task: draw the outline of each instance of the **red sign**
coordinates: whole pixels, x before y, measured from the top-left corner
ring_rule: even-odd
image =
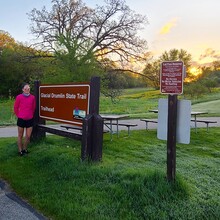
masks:
[[[70,85],[41,85],[39,88],[39,109],[40,117],[46,119],[60,122],[65,123],[73,124],[81,126],[82,124],[82,120],[89,112],[90,84],[72,84]]]
[[[161,66],[160,83],[160,89],[161,93],[166,94],[182,94],[183,90],[183,75],[184,65],[182,61],[165,61],[167,62],[162,62]]]

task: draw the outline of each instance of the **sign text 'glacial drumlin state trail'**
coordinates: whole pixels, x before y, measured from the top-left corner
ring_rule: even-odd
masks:
[[[52,120],[60,122],[78,125],[82,125],[82,120],[89,112],[90,84],[72,84],[70,85],[41,85],[39,88],[39,95],[40,99],[39,104],[39,109],[40,117],[46,119]]]

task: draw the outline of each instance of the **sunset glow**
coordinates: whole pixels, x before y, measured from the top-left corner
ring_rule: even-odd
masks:
[[[192,69],[191,67],[189,71],[193,76],[197,76],[201,74],[202,73],[201,69],[196,67],[192,67]]]
[[[160,56],[166,51],[173,49],[183,49],[192,55],[193,66],[210,66],[212,62],[220,60],[220,46],[219,42],[220,34],[219,25],[220,15],[219,11],[220,5],[220,1],[216,0],[208,1],[195,0],[176,1],[172,0],[168,1],[156,0],[158,1],[147,1],[141,0],[137,1],[129,0],[125,0],[126,5],[136,13],[147,17],[148,23],[137,33],[142,38],[148,42],[148,50],[156,58]],[[15,1],[13,0],[8,0],[6,1],[1,1],[1,7],[0,20],[1,30],[7,31],[16,41],[21,42],[33,43],[32,40],[36,38],[31,33],[29,28],[31,22],[27,15],[33,8],[40,9],[44,6],[49,10],[52,7],[51,0],[42,0],[38,1],[32,0],[28,0],[28,5],[26,0]],[[105,6],[105,1],[101,0],[91,1],[93,0],[84,0],[85,4],[94,9],[95,5]],[[199,70],[192,68],[192,74],[199,75]],[[142,69],[142,66],[136,65],[138,69]],[[136,61],[131,60],[131,64],[136,63]],[[121,47],[120,42],[118,42],[118,47]],[[101,54],[107,51],[100,51]],[[13,20],[11,17],[13,14]]]

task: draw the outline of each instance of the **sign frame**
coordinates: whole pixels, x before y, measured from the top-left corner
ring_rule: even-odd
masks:
[[[90,84],[88,83],[77,84],[79,83],[75,84],[56,84],[52,85],[42,84],[39,87],[39,117],[43,119],[59,122],[64,123],[71,124],[79,126],[82,126],[82,120],[86,115],[90,113]],[[51,108],[51,106],[47,109],[46,113],[42,113],[43,108],[41,104],[43,103],[42,98],[42,94],[41,93],[47,89],[52,92],[46,93],[43,95],[47,102],[49,103],[51,99],[57,99],[53,102],[56,102],[62,100],[62,106],[64,102],[64,105],[69,105],[69,102],[76,102],[78,96],[81,96],[77,94],[71,94],[70,92],[67,99],[67,93],[65,94],[63,93],[55,94],[51,91],[63,89],[70,91],[71,89],[79,91],[82,89],[86,90],[87,92],[85,95],[87,96],[85,101],[87,102],[83,105],[87,105],[83,109],[83,115],[79,112],[82,110],[77,111],[77,116],[74,112],[74,109],[71,109],[73,118],[69,119],[65,119],[65,115],[63,119],[62,112],[61,117],[57,117],[52,114],[54,113],[49,111],[55,111],[55,109]],[[50,116],[50,112],[51,114],[53,116]],[[79,100],[82,101],[84,100]]]
[[[183,93],[183,88],[184,70],[184,65],[183,61],[165,61],[161,63],[160,74],[160,91],[163,95],[164,94],[178,95]]]

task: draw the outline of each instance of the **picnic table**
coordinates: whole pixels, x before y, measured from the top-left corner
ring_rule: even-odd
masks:
[[[198,118],[197,120],[197,115],[207,114],[207,112],[191,112],[191,115],[194,116],[194,121],[193,119],[195,126],[195,131],[197,134],[197,122]]]
[[[113,114],[106,115],[108,114],[101,114],[99,115],[103,118],[104,122],[104,126],[106,126],[110,131],[110,136],[112,141],[112,134],[115,133],[117,134],[117,137],[119,137],[119,126],[126,126],[128,129],[128,133],[130,136],[130,127],[137,126],[136,124],[121,122],[119,122],[119,120],[124,119],[129,117],[129,115],[123,114],[119,115]],[[113,131],[113,125],[116,125],[116,132]]]
[[[209,112],[196,111],[192,111],[191,114],[191,116],[194,116],[194,119],[190,120],[194,122],[195,128],[195,132],[197,132],[197,123],[198,121],[197,116],[199,115],[206,114]],[[207,124],[208,127],[208,123],[214,123],[212,121],[202,120],[204,121],[200,120],[199,121],[199,122],[203,122]],[[158,109],[152,109],[154,110],[149,110],[149,112],[151,112],[158,113]]]

